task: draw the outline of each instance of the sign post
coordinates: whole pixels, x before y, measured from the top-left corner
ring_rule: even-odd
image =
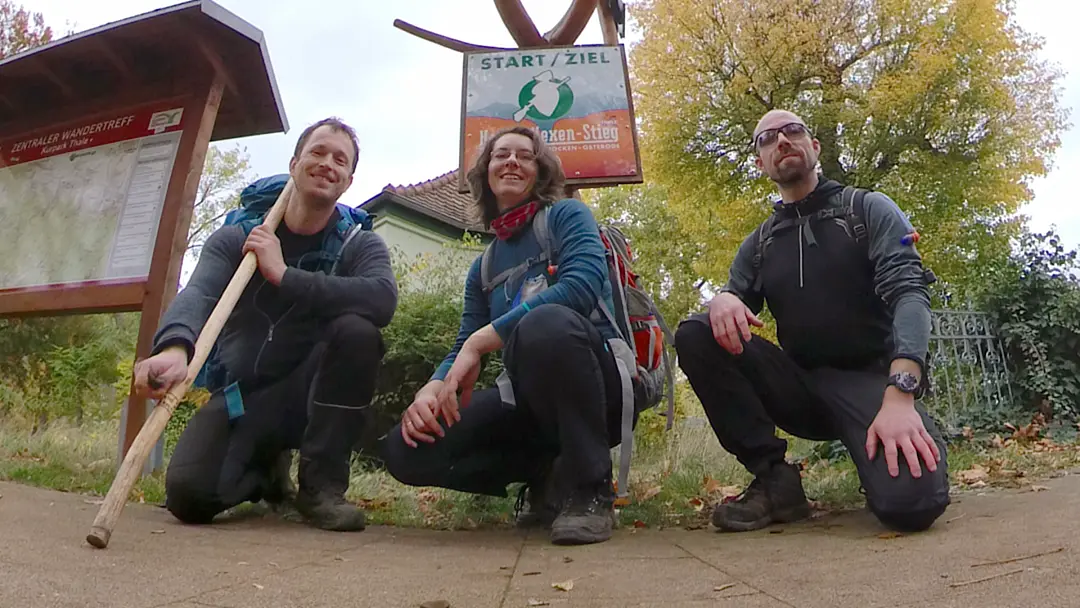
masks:
[[[467,43],[396,20],[393,25],[413,35],[464,54],[458,191],[467,192],[466,176],[487,139],[503,128],[523,124],[538,131],[562,162],[571,194],[582,186],[596,187],[643,182],[641,162],[625,50],[618,40],[624,34],[626,12],[623,0],[570,0],[568,10],[553,29],[541,35],[520,0],[492,0],[519,49],[500,48]],[[594,12],[598,15],[604,45],[574,45]]]
[[[561,160],[569,186],[591,185],[596,186],[643,182],[641,164],[624,49],[618,46],[583,46],[491,52],[465,53],[462,101],[462,126],[459,189],[467,192],[464,176],[472,166],[487,140],[501,129],[523,124],[536,130]]]

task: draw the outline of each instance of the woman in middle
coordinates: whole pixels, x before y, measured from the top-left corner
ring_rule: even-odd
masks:
[[[556,544],[584,544],[609,540],[614,522],[611,448],[618,443],[622,390],[618,366],[608,342],[619,335],[604,312],[613,308],[605,251],[594,216],[584,202],[564,197],[565,177],[558,159],[533,129],[514,127],[500,131],[487,142],[468,178],[473,199],[496,238],[488,252],[474,260],[466,279],[463,314],[454,347],[384,441],[384,460],[390,473],[402,483],[505,497],[508,483],[526,482],[529,508],[518,516],[518,525],[551,525],[551,541]],[[505,369],[497,387],[473,393],[484,355],[501,350]],[[545,259],[545,234],[550,238],[551,260]]]

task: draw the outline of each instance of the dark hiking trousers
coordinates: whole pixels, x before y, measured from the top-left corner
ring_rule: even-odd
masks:
[[[383,458],[388,471],[402,483],[417,486],[432,486],[485,495],[506,496],[507,484],[529,481],[558,456],[554,475],[561,492],[610,480],[611,466],[610,448],[618,444],[620,433],[621,389],[616,365],[596,327],[580,314],[562,305],[546,304],[531,310],[518,324],[504,348],[506,366],[513,382],[516,407],[503,404],[497,388],[475,392],[469,405],[460,410],[461,420],[448,429],[440,417],[446,434],[431,445],[420,441],[415,449],[404,444],[399,423],[388,434],[383,443]]]
[[[890,477],[880,441],[873,462],[867,458],[865,447],[867,432],[882,405],[888,371],[855,371],[826,368],[803,370],[777,346],[755,335],[738,356],[731,355],[716,342],[706,315],[696,315],[679,325],[675,338],[679,364],[688,377],[722,446],[733,455],[753,474],[759,475],[784,459],[787,443],[774,433],[777,426],[794,436],[815,440],[842,440],[856,466],[869,508],[885,526],[906,531],[926,530],[944,511],[950,501],[945,446],[938,429],[919,403],[915,404],[928,432],[934,438],[942,457],[936,472],[930,472],[920,457],[921,477],[913,479],[902,452],[898,454],[900,474],[897,478]]]
[[[192,417],[179,439],[166,472],[166,508],[185,523],[209,523],[217,513],[246,501],[258,501],[270,487],[272,467],[284,450],[300,448],[299,478],[301,491],[341,494],[348,488],[351,450],[363,431],[365,411],[374,393],[377,370],[384,350],[380,332],[370,321],[356,315],[343,315],[328,324],[323,336],[302,364],[278,381],[243,394],[244,414],[230,421],[223,392],[219,391]]]

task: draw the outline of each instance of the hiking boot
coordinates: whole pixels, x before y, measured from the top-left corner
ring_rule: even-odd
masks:
[[[763,528],[775,522],[788,523],[807,518],[811,512],[802,486],[799,468],[795,465],[784,462],[774,465],[767,474],[757,477],[736,500],[716,507],[712,515],[712,522],[715,527],[727,531],[748,531]]]
[[[268,486],[264,492],[262,499],[275,511],[281,511],[296,499],[297,490],[290,477],[290,470],[292,462],[292,452],[286,449],[276,460],[269,473]]]
[[[575,545],[597,543],[610,539],[614,525],[614,495],[610,478],[597,484],[576,488],[568,497],[551,527],[551,543],[558,545]]]
[[[515,523],[518,528],[549,528],[559,513],[556,487],[553,474],[554,464],[548,464],[535,478],[524,485],[519,492],[514,509],[516,519]]]
[[[319,529],[335,531],[360,531],[366,527],[366,518],[364,512],[356,506],[346,500],[343,495],[329,492],[312,492],[302,491],[297,494],[294,504],[297,510],[307,523]]]

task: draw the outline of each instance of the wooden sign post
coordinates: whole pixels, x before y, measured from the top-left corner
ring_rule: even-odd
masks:
[[[488,137],[503,128],[522,124],[537,130],[563,164],[570,196],[576,196],[578,187],[600,187],[643,182],[636,126],[625,51],[618,41],[625,25],[625,6],[621,0],[572,0],[563,18],[549,31],[542,36],[520,0],[494,0],[495,6],[518,48],[514,49],[478,45],[457,40],[396,20],[395,26],[421,38],[464,54],[458,191],[468,192],[466,177]],[[595,11],[599,16],[604,45],[574,45]]]
[[[160,318],[176,293],[195,199],[207,150],[211,141],[286,131],[288,126],[261,31],[209,0],[195,0],[112,23],[0,61],[0,231],[0,316],[32,316],[141,311],[136,358],[148,357]],[[146,419],[146,402],[131,396],[126,404],[119,459],[123,458]]]

